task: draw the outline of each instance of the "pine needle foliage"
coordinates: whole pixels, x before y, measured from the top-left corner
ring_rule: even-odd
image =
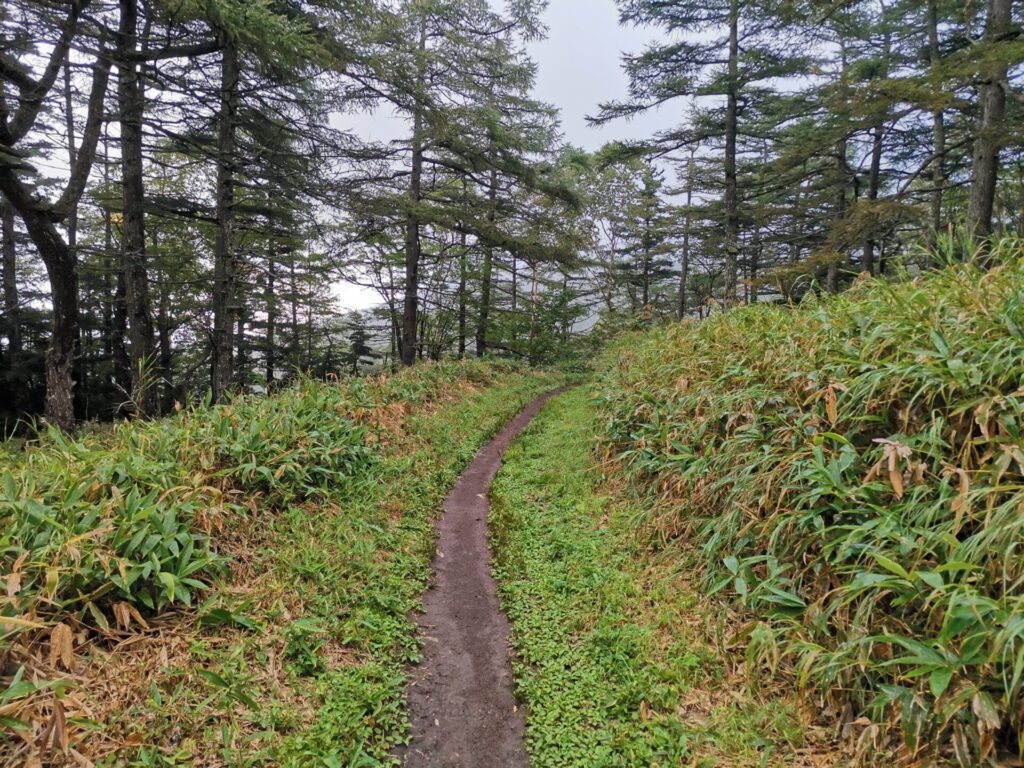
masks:
[[[898,284],[862,279],[844,296],[808,299],[798,307],[755,305],[717,316],[701,324],[686,322],[625,339],[605,358],[601,396],[601,447],[608,461],[620,464],[653,500],[637,523],[674,546],[697,546],[708,589],[726,592],[762,620],[745,638],[751,663],[793,677],[824,714],[838,719],[864,755],[887,750],[905,762],[931,761],[976,766],[1024,752],[1024,420],[1024,243],[1010,238],[995,245],[985,263],[956,264]]]

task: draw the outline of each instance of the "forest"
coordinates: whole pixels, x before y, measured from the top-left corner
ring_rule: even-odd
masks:
[[[0,766],[677,766],[1011,766],[1024,759],[1024,430],[1024,6],[1011,0],[2,0],[0,21]],[[585,138],[567,117],[580,68],[554,71],[561,98],[538,95],[554,59],[541,55],[553,17],[618,68],[622,80],[587,108]]]
[[[630,92],[592,110],[594,123],[613,123],[658,108],[679,114],[678,125],[642,141],[614,142],[590,154],[563,141],[555,107],[533,99],[529,43],[543,34],[542,3],[520,0],[500,9],[483,2],[23,2],[12,0],[3,9],[3,167],[3,406],[7,423],[36,415],[65,430],[79,421],[168,413],[176,402],[275,388],[302,372],[318,375],[491,351],[536,363],[563,357],[598,320],[615,327],[656,317],[701,317],[717,306],[801,297],[808,290],[838,291],[860,273],[879,274],[941,233],[1019,230],[1024,199],[1020,146],[1019,41],[1012,2],[980,3],[622,2],[621,21],[656,33],[649,47],[625,56]],[[381,111],[402,118],[405,136],[371,142],[345,129],[345,115]],[[379,293],[378,309],[345,313],[331,286],[347,280]]]

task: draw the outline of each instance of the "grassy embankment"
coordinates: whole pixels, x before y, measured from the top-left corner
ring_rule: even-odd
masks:
[[[611,766],[743,765],[814,764],[815,753],[792,697],[754,693],[746,688],[742,660],[726,648],[727,634],[739,626],[739,617],[720,603],[709,601],[692,578],[688,559],[664,556],[637,535],[633,524],[645,505],[617,479],[606,477],[597,469],[593,448],[596,411],[591,387],[577,388],[553,400],[509,451],[493,489],[492,531],[503,607],[512,621],[518,692],[527,705],[528,745],[535,768],[605,768]]]
[[[243,398],[226,407],[190,409],[154,423],[120,425],[111,433],[72,439],[50,434],[23,453],[4,448],[0,508],[0,765],[77,764],[152,766],[195,765],[371,766],[388,763],[387,750],[403,734],[402,667],[419,654],[415,626],[407,620],[429,575],[434,520],[446,492],[474,451],[527,401],[557,382],[504,365],[469,362],[419,367],[395,376],[296,386],[270,398]]]
[[[694,564],[701,589],[721,595],[751,619],[730,640],[747,646],[747,676],[771,676],[792,683],[819,717],[837,725],[851,751],[869,760],[902,764],[1014,765],[1024,750],[1024,266],[1021,241],[1007,240],[992,253],[993,271],[963,264],[896,285],[867,279],[844,295],[792,309],[773,306],[746,307],[699,324],[679,324],[626,339],[606,356],[598,399],[600,458],[618,469],[647,500],[635,521],[662,556]]]

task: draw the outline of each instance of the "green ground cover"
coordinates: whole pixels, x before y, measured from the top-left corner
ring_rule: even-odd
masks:
[[[1019,240],[996,242],[988,258],[999,267],[961,263],[894,283],[864,279],[841,296],[809,299],[796,308],[761,304],[717,315],[704,322],[675,324],[623,339],[604,355],[599,378],[598,451],[646,500],[635,522],[666,557],[698,552],[696,576],[702,589],[722,595],[753,620],[744,640],[752,661],[795,688],[867,758],[911,764],[1012,765],[1024,752],[1024,303],[1024,267]]]
[[[529,750],[535,767],[770,765],[791,764],[813,753],[793,701],[770,693],[762,697],[746,685],[742,662],[723,646],[722,637],[736,616],[704,597],[688,578],[689,563],[661,557],[636,535],[634,522],[644,503],[607,479],[595,466],[593,450],[596,411],[589,388],[581,387],[553,399],[508,453],[493,488],[492,528],[502,603],[512,622],[517,689],[527,708]]]

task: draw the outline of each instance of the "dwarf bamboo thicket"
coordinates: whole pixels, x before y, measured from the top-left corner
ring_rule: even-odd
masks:
[[[619,463],[652,500],[638,522],[664,547],[679,547],[696,557],[709,590],[723,592],[761,620],[745,632],[750,671],[791,675],[802,690],[845,724],[865,755],[901,741],[907,758],[978,766],[1000,754],[1018,752],[1024,721],[1024,597],[1021,593],[1021,509],[1024,493],[1020,382],[1024,373],[1024,267],[1019,240],[1005,240],[992,253],[1006,264],[988,272],[976,264],[950,266],[929,276],[895,285],[867,279],[837,298],[809,299],[797,309],[760,305],[624,340],[604,359],[600,433],[604,455]]]

